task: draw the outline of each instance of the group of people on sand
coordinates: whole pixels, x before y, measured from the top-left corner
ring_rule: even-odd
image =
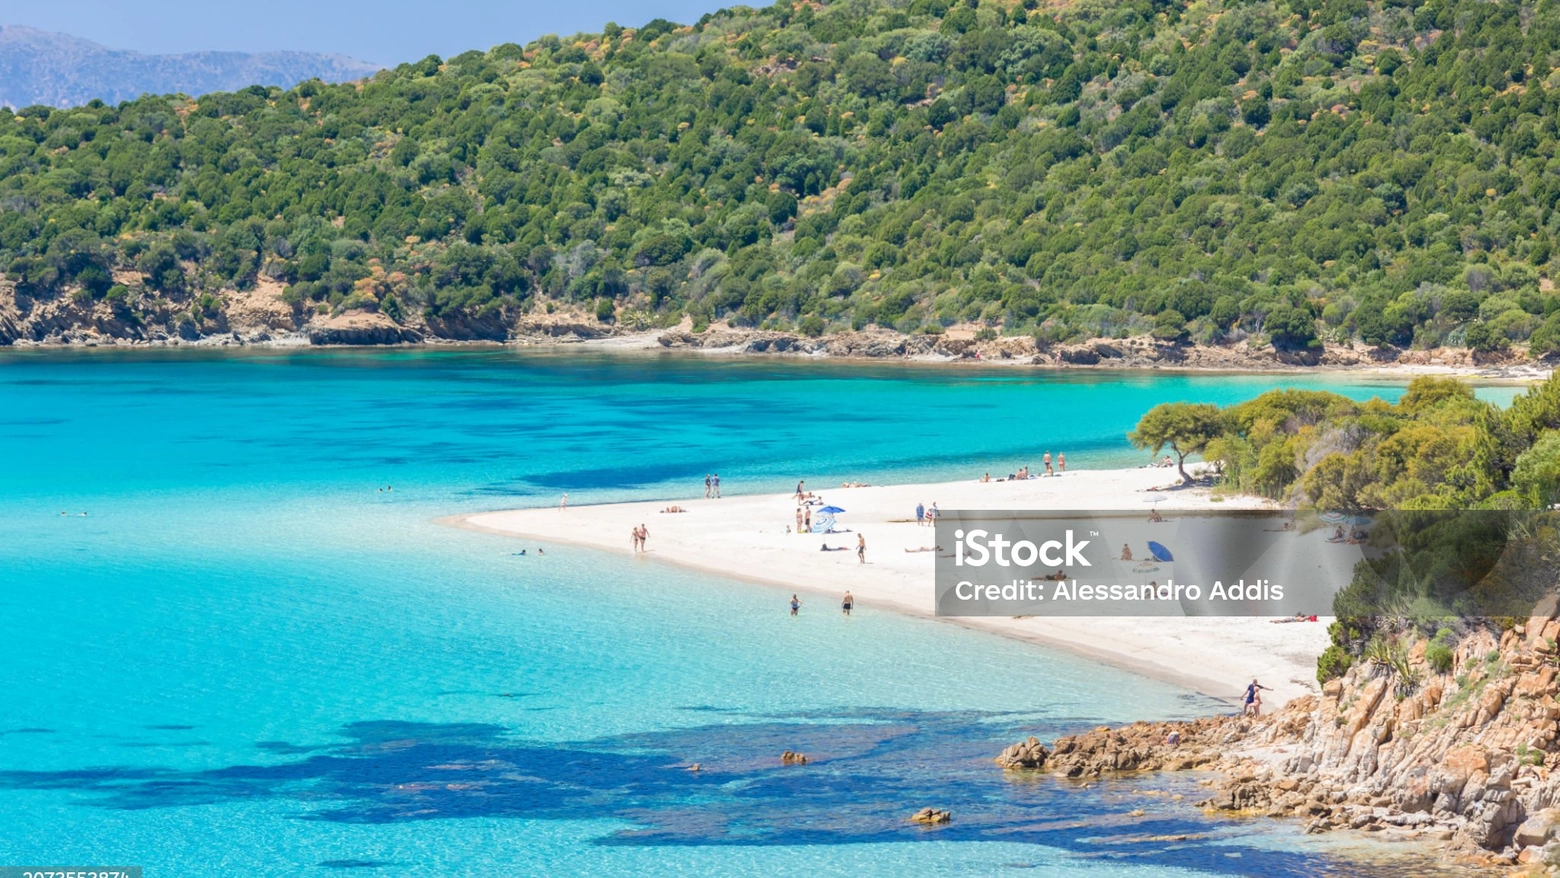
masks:
[[[854,606],[854,599],[851,591],[847,590],[844,594],[841,605],[842,611],[845,616],[850,616]],[[802,603],[797,595],[793,594],[790,601],[790,615],[794,617],[799,615],[799,610]]]
[[[1047,450],[1043,456],[1044,476],[1056,476],[1066,472],[1066,462],[1065,453],[1060,453],[1056,455],[1054,466],[1051,452]],[[1010,473],[1006,478],[997,478],[997,482],[1026,480],[1039,477],[1031,474],[1031,467],[1027,464],[1014,473]],[[981,483],[988,483],[993,481],[989,472],[985,472],[980,480]]]
[[[706,499],[717,499],[721,498],[720,477],[718,474],[707,474],[704,481],[705,491],[704,495]]]
[[[915,509],[916,520],[917,526],[934,526],[936,518],[940,515],[940,511],[935,501],[928,507],[918,503]]]
[[[631,531],[632,547],[633,553],[642,553],[646,551],[646,543],[648,536],[648,529],[643,523]]]
[[[1367,531],[1356,527],[1350,530],[1346,536],[1343,526],[1339,525],[1335,529],[1334,534],[1327,541],[1331,543],[1341,543],[1353,545],[1361,545],[1367,543],[1369,535]]]
[[[805,484],[804,480],[799,480],[795,490],[795,497],[797,501],[807,505],[814,505],[822,503],[822,498],[813,492],[805,490]]]

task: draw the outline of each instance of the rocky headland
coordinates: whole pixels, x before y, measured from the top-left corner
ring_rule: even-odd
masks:
[[[1129,772],[1207,770],[1208,797],[1199,804],[1212,811],[1300,820],[1310,832],[1350,829],[1439,844],[1449,859],[1471,865],[1520,866],[1533,873],[1560,874],[1560,706],[1556,699],[1560,624],[1553,608],[1505,629],[1494,623],[1464,633],[1443,672],[1426,659],[1427,640],[1403,634],[1397,658],[1389,662],[1365,660],[1323,686],[1321,694],[1299,697],[1268,717],[1223,716],[1184,722],[1145,722],[1114,729],[1103,727],[1043,744],[1034,737],[1007,748],[995,761],[1007,770],[1086,780]]]
[[[97,300],[69,295],[32,298],[0,280],[0,347],[323,346],[486,343],[523,346],[584,344],[610,348],[797,357],[985,363],[1051,368],[1181,369],[1255,371],[1311,368],[1360,369],[1406,366],[1512,378],[1534,378],[1548,372],[1551,365],[1530,359],[1519,349],[1482,355],[1465,349],[1406,350],[1331,344],[1316,352],[1281,351],[1252,340],[1225,345],[1197,345],[1142,337],[1089,339],[1062,344],[1045,344],[1030,336],[1003,336],[976,327],[954,326],[939,334],[910,334],[874,327],[817,336],[716,323],[696,330],[689,319],[673,327],[654,327],[631,321],[607,321],[558,302],[522,311],[440,317],[417,313],[390,314],[369,308],[336,311],[286,300],[281,283],[264,279],[252,289],[198,297],[153,296],[135,277],[115,277],[136,293],[130,298]]]

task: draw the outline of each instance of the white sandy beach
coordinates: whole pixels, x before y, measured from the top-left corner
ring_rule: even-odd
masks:
[[[733,578],[770,584],[802,594],[809,612],[837,612],[841,593],[852,590],[860,612],[887,610],[922,616],[933,616],[933,553],[905,551],[931,545],[934,531],[913,523],[915,505],[936,503],[944,510],[1014,509],[1145,510],[1148,489],[1176,484],[1174,469],[1145,469],[1074,471],[1056,477],[1007,482],[961,482],[845,488],[807,479],[807,488],[846,510],[839,523],[854,532],[834,535],[786,533],[797,507],[791,495],[750,495],[705,500],[701,482],[690,499],[492,512],[457,519],[461,526],[546,542],[575,544],[613,552],[630,553],[630,531],[640,523],[649,527],[648,558]],[[1315,659],[1327,645],[1326,618],[1316,623],[1274,624],[1267,618],[1001,618],[944,618],[958,624],[1049,645],[1220,698],[1234,698],[1254,676],[1275,690],[1264,698],[1271,707],[1315,689]],[[1204,489],[1167,492],[1160,511],[1203,508],[1264,508],[1265,500],[1235,497],[1216,503]],[[854,551],[820,552],[820,542],[855,548],[856,532],[866,535],[868,564],[859,564]],[[660,512],[671,503],[688,510],[681,515]],[[784,612],[785,596],[777,596],[776,612]]]

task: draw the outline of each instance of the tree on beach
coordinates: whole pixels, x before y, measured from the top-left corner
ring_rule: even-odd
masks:
[[[1221,489],[1269,498],[1306,514],[1344,513],[1335,542],[1370,545],[1385,553],[1356,565],[1351,583],[1334,596],[1330,646],[1317,664],[1322,683],[1341,675],[1385,639],[1407,634],[1410,643],[1436,633],[1449,612],[1471,625],[1492,625],[1552,591],[1558,572],[1552,548],[1560,526],[1560,454],[1560,377],[1557,373],[1502,408],[1477,397],[1470,386],[1453,379],[1417,376],[1394,403],[1377,398],[1359,402],[1331,392],[1279,389],[1220,410],[1211,405],[1165,404],[1150,410],[1128,437],[1136,447],[1158,450],[1167,446],[1183,457],[1196,450],[1221,462]]]
[[[1154,407],[1141,418],[1135,430],[1127,435],[1135,447],[1148,449],[1155,455],[1168,446],[1177,457],[1177,468],[1184,484],[1190,484],[1192,479],[1183,466],[1188,455],[1202,452],[1209,443],[1223,434],[1223,419],[1217,406],[1211,404],[1165,403]]]

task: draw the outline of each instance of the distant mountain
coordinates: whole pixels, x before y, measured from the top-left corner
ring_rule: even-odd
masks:
[[[148,93],[181,93],[197,96],[215,91],[232,91],[254,84],[288,87],[313,77],[335,83],[371,75],[379,66],[345,56],[286,51],[255,54],[216,52],[156,55],[112,49],[78,37],[20,26],[0,26],[0,105],[16,108],[38,104],[61,107],[81,105],[98,98],[112,104]]]

